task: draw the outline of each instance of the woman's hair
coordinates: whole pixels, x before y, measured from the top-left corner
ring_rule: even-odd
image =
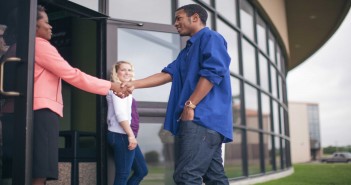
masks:
[[[42,14],[41,13],[46,11],[45,7],[41,5],[38,5],[37,8],[37,20],[36,18],[37,21],[43,18]]]
[[[117,61],[112,67],[110,77],[110,81],[113,82],[117,82],[121,83],[121,81],[118,77],[117,71],[118,71],[122,63],[123,64],[127,64],[131,66],[132,72],[131,76],[131,80],[134,80],[134,67],[130,62],[124,61]]]

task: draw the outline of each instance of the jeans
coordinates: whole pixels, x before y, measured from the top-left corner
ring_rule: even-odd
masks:
[[[173,177],[174,180],[177,185],[201,185],[203,181],[207,185],[229,185],[228,179],[225,175],[221,153],[222,153],[221,147],[223,138],[218,132],[208,129],[191,121],[180,121],[179,134],[175,138],[175,171]]]
[[[115,174],[114,185],[138,185],[147,174],[148,172],[147,166],[144,157],[138,145],[134,150],[129,150],[128,147],[129,143],[127,135],[108,131],[107,136],[107,141],[113,149],[115,164]],[[132,170],[133,174],[129,177]]]

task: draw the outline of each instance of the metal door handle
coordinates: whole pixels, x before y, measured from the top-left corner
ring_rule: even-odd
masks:
[[[19,92],[11,91],[4,91],[3,85],[4,83],[3,84],[4,76],[4,67],[5,63],[10,62],[21,62],[21,59],[16,57],[12,57],[8,58],[4,61],[1,63],[0,68],[0,94],[7,96],[19,96],[20,94]]]

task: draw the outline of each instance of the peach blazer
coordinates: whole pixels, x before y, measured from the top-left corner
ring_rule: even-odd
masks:
[[[92,93],[102,95],[107,95],[109,90],[111,87],[111,82],[106,80],[96,78],[83,72],[76,68],[71,67],[68,62],[64,60],[55,47],[48,41],[42,38],[36,37],[35,44],[35,54],[34,77],[34,89],[33,110],[36,110],[44,108],[48,108],[62,117],[63,116],[63,112],[62,89],[61,80],[63,80],[72,85],[82,90]]]

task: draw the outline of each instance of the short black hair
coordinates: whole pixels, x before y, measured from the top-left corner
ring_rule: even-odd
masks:
[[[190,4],[177,8],[179,9],[175,9],[177,10],[175,11],[184,10],[187,16],[189,17],[195,14],[195,13],[199,15],[201,22],[205,25],[206,25],[207,17],[208,19],[208,14],[206,10],[201,6],[197,4]]]

